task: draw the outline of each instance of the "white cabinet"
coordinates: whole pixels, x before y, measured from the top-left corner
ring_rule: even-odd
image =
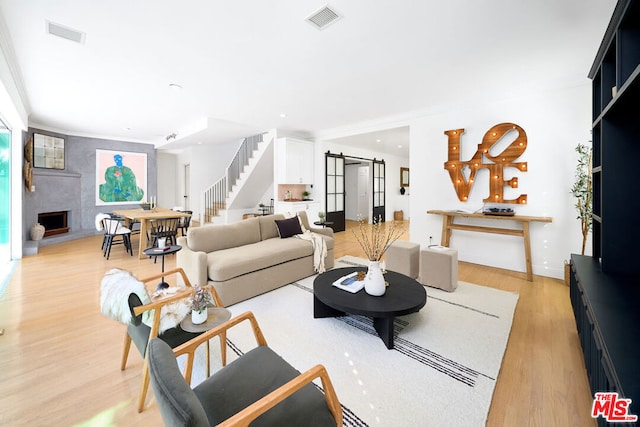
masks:
[[[313,227],[313,222],[318,221],[318,213],[320,210],[320,201],[301,201],[299,202],[277,202],[275,208],[275,213],[283,213],[290,212],[294,213],[300,211],[306,211],[310,225]]]
[[[277,149],[276,148],[277,163],[277,183],[282,184],[313,184],[314,168],[314,146],[312,142],[305,141],[288,138],[281,138],[276,141]]]

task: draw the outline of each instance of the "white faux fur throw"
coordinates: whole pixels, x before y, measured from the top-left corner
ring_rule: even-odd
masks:
[[[161,316],[159,328],[159,333],[161,333],[168,329],[175,327],[188,315],[191,313],[191,302],[189,298],[186,298],[164,305],[161,310]],[[170,287],[166,289],[157,291],[152,296],[152,300],[155,301],[166,296],[170,296],[185,289],[183,288]],[[150,321],[144,323],[150,326],[152,325],[152,316],[150,316]]]
[[[103,315],[114,320],[127,324],[131,322],[131,314],[128,303],[128,298],[131,293],[135,293],[145,305],[152,301],[143,283],[126,270],[112,269],[107,272],[101,282],[101,311]],[[159,333],[163,332],[178,325],[183,318],[191,311],[190,303],[186,297],[185,299],[168,304],[162,308]],[[143,322],[150,327],[152,326],[154,310],[143,313]],[[153,295],[153,299],[174,293],[180,289],[174,288],[157,292]]]
[[[101,307],[101,311],[103,315],[114,320],[127,324],[131,322],[131,314],[128,302],[128,298],[131,293],[135,293],[140,299],[143,305],[152,302],[144,285],[144,284],[129,272],[125,270],[117,269],[112,269],[106,272],[101,282],[101,295],[100,299]]]

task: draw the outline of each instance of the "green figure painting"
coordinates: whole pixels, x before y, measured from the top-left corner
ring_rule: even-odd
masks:
[[[122,155],[116,154],[114,157],[115,166],[108,167],[105,172],[105,184],[100,184],[99,191],[99,199],[105,202],[121,202],[142,201],[145,192],[136,184],[136,177],[133,171],[128,167],[123,165]]]

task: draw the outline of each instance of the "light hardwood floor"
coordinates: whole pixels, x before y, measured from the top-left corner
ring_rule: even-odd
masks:
[[[140,278],[160,272],[160,264],[125,255],[121,245],[113,248],[110,260],[103,259],[100,249],[101,235],[41,248],[38,255],[26,257],[17,264],[7,290],[0,300],[0,325],[6,332],[0,339],[0,426],[65,426],[81,424],[95,426],[152,426],[163,425],[151,390],[144,412],[138,415],[135,402],[140,385],[142,358],[132,347],[126,371],[119,370],[125,326],[103,317],[99,311],[99,283],[106,270],[117,267],[132,271]],[[596,425],[590,416],[591,398],[569,298],[569,291],[562,281],[539,276],[527,283],[525,274],[460,262],[459,280],[520,293],[513,326],[494,394],[487,426],[579,426]],[[364,256],[351,232],[336,233],[335,258],[345,255]],[[168,256],[166,262],[167,270],[175,265],[175,256]],[[425,402],[425,410],[440,410]],[[270,331],[264,331],[268,341]],[[138,238],[134,237],[135,252]]]

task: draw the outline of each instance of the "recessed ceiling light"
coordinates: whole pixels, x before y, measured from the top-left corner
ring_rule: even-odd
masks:
[[[281,118],[285,118],[288,116],[284,113],[282,113],[278,116]]]
[[[396,146],[399,148],[403,148],[403,146],[401,145]]]
[[[376,142],[379,143],[381,142],[381,139],[376,139]]]
[[[168,85],[170,86],[169,87],[174,90],[178,91],[184,88],[179,84],[173,83],[172,83]]]

